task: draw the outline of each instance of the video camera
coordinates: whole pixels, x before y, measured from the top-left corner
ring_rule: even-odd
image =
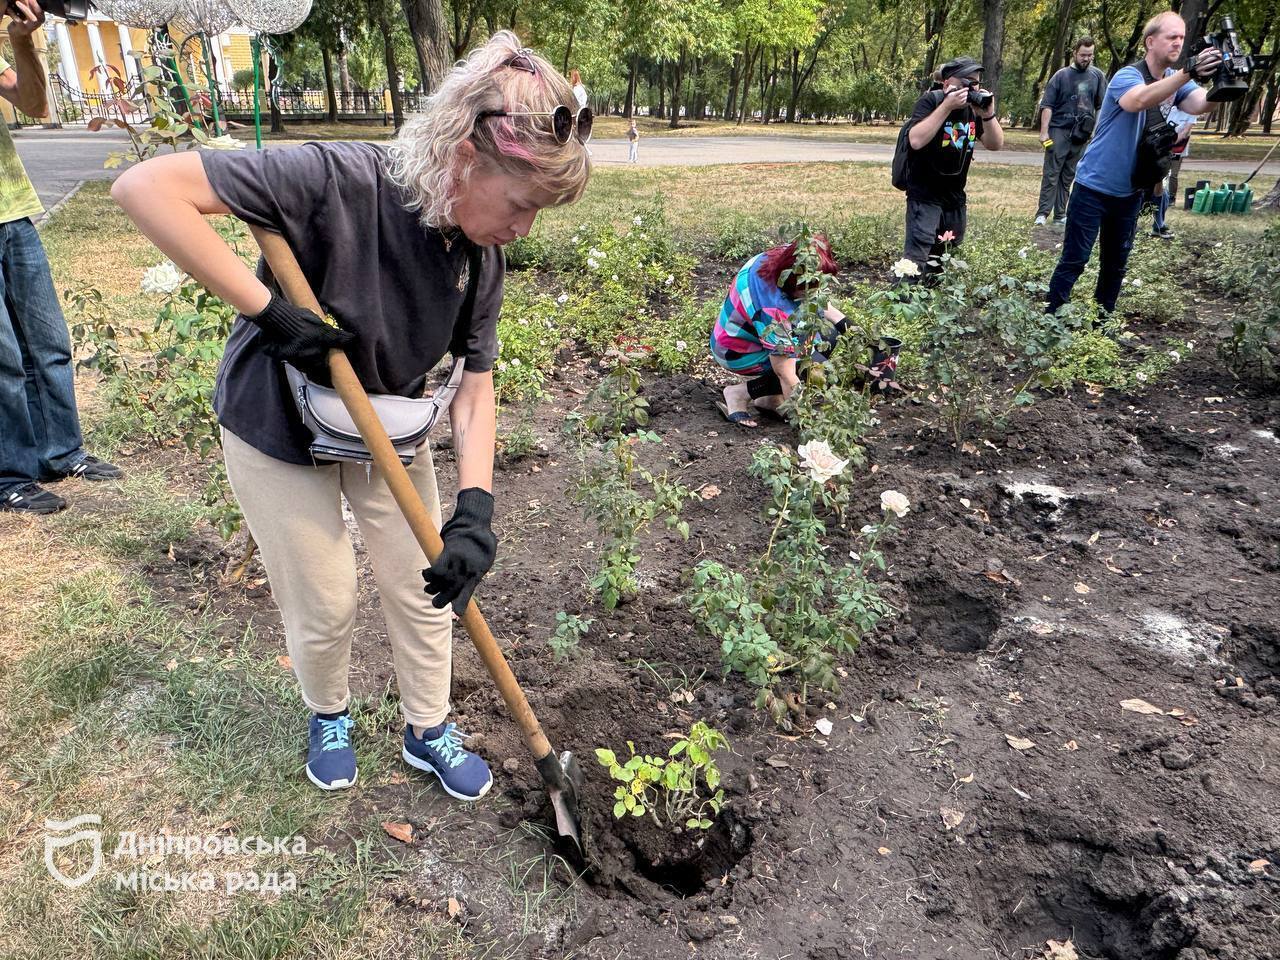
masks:
[[[1208,20],[1208,14],[1202,14],[1197,25],[1196,37],[1187,53],[1188,63],[1205,50],[1211,48],[1217,49],[1222,55],[1221,65],[1212,76],[1205,78],[1196,77],[1199,82],[1209,84],[1210,88],[1206,96],[1209,102],[1232,102],[1244,96],[1248,90],[1248,78],[1253,68],[1263,66],[1243,51],[1232,18],[1224,15],[1219,18],[1216,32],[1209,34],[1205,32]]]
[[[39,0],[40,7],[48,15],[59,17],[68,20],[85,20],[89,13],[89,0]]]

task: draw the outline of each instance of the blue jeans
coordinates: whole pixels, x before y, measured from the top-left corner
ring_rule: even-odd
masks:
[[[1077,182],[1074,186],[1069,204],[1061,257],[1050,281],[1047,310],[1052,313],[1069,300],[1073,287],[1089,261],[1095,241],[1099,241],[1100,251],[1099,274],[1094,296],[1098,304],[1108,312],[1114,311],[1133,244],[1138,215],[1144,195],[1140,190],[1127,197],[1114,197],[1091,189]]]
[[[69,333],[54,286],[41,239],[29,218],[0,224],[0,480],[0,489],[62,474],[83,457],[81,432],[74,394],[74,370]]]

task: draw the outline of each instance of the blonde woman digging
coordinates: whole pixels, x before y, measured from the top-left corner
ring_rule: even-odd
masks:
[[[288,649],[310,717],[307,776],[326,791],[352,786],[357,778],[347,680],[358,589],[354,554],[341,514],[343,496],[351,506],[369,553],[391,642],[405,725],[402,756],[411,766],[434,774],[451,796],[476,801],[493,783],[486,761],[463,747],[463,735],[448,721],[453,621],[494,561],[492,474],[495,437],[494,367],[504,271],[503,245],[528,233],[539,210],[579,199],[589,178],[590,112],[579,110],[567,80],[510,32],[500,32],[454,67],[420,115],[405,126],[389,149],[366,143],[316,143],[258,153],[184,153],[149,160],[118,178],[112,194],[144,233],[181,268],[240,311],[218,373],[214,397],[229,479],[261,553],[285,628]],[[377,470],[358,462],[325,462],[293,403],[282,361],[314,380],[327,383],[327,350],[343,348],[368,393],[420,397],[427,373],[447,352],[462,361],[461,380],[449,412],[460,482],[453,515],[441,530],[445,550],[430,568]],[[220,239],[204,217],[226,213],[284,235],[336,329],[277,295],[261,265],[255,277]],[[408,471],[438,525],[440,503],[428,444],[422,442]]]

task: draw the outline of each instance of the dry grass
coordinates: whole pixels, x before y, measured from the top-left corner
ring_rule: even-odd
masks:
[[[45,519],[24,517],[9,513],[0,513],[0,569],[5,572],[0,581],[0,623],[5,624],[0,636],[0,675],[6,675],[13,664],[37,645],[41,609],[47,604],[59,585],[71,576],[101,565],[101,561],[66,542]]]

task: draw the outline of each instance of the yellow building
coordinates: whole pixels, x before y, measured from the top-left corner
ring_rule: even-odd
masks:
[[[76,22],[49,17],[43,29],[36,34],[37,48],[46,50],[46,60],[56,63],[54,71],[74,100],[77,94],[109,94],[111,77],[118,77],[131,84],[137,80],[143,61],[130,53],[145,53],[149,48],[150,32],[119,25],[94,10],[87,20]],[[242,27],[236,27],[212,39],[213,72],[220,89],[231,91],[234,72],[252,67],[250,33]],[[202,86],[206,84],[202,47],[197,39],[185,44],[186,38],[175,30],[173,40],[183,53],[179,67],[186,81]],[[0,111],[7,122],[15,122],[14,111],[7,101],[0,101]]]

